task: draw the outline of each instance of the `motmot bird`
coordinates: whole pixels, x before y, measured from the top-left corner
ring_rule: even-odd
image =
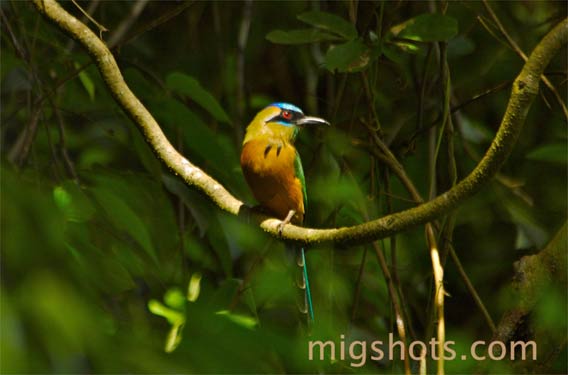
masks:
[[[321,118],[304,115],[301,109],[294,105],[286,103],[272,103],[257,114],[247,128],[243,144],[240,160],[244,176],[254,196],[263,208],[267,210],[282,221],[279,228],[280,233],[285,225],[289,223],[297,225],[303,224],[307,206],[306,186],[302,164],[299,154],[294,146],[294,142],[301,127],[309,125],[330,125],[327,121]],[[297,263],[301,270],[299,286],[304,292],[304,305],[301,310],[308,315],[310,323],[314,321],[314,314],[306,264],[304,248],[297,248]]]

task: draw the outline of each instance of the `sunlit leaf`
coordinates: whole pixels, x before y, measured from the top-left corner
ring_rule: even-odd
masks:
[[[183,328],[183,324],[177,324],[172,326],[167,335],[164,350],[166,353],[170,353],[174,351],[180,343],[182,339],[182,333],[181,329]]]
[[[54,200],[59,209],[65,214],[66,220],[74,222],[83,222],[91,218],[95,211],[95,209],[89,198],[85,194],[74,182],[66,181],[61,185],[54,188],[53,195]]]
[[[148,303],[148,307],[149,311],[155,315],[160,316],[166,319],[170,324],[175,325],[180,325],[185,321],[185,317],[183,313],[177,310],[168,307],[164,305],[160,302],[152,298]]]
[[[298,19],[306,23],[316,27],[339,35],[349,40],[353,39],[357,37],[357,30],[353,24],[341,17],[330,13],[318,11],[312,11],[298,15]]]
[[[63,211],[67,211],[71,208],[72,200],[71,196],[70,195],[63,187],[59,186],[53,190],[53,194],[56,205]]]
[[[404,41],[397,41],[392,43],[401,50],[406,53],[417,54],[422,54],[425,52],[424,51],[421,47],[421,46],[415,43]]]
[[[84,68],[78,75],[81,83],[88,95],[91,100],[94,100],[95,94],[95,86],[93,81],[87,72]],[[81,65],[79,63],[75,62],[74,67],[75,65],[75,69],[79,69]]]
[[[297,30],[291,30],[287,31],[281,30],[275,30],[266,35],[266,39],[277,44],[288,44],[292,45],[297,44],[305,44],[326,41],[336,41],[341,39],[340,37],[317,29],[299,29]]]
[[[201,282],[202,274],[199,272],[195,272],[192,276],[188,285],[187,298],[187,300],[191,302],[195,302],[199,296],[201,287]]]
[[[248,316],[237,314],[232,313],[226,310],[225,310],[217,312],[218,316],[219,315],[227,317],[230,320],[238,325],[249,329],[253,329],[257,324],[257,321],[253,318]]]
[[[185,305],[185,301],[186,301],[185,297],[182,292],[179,288],[172,288],[168,289],[164,296],[164,302],[165,302],[167,306],[177,309],[182,309]]]
[[[152,299],[147,303],[148,310],[155,315],[165,318],[171,325],[171,327],[167,334],[164,346],[164,351],[168,353],[173,352],[182,340],[182,332],[181,328],[185,325],[185,315],[179,311],[165,306],[157,300]],[[184,299],[182,294],[181,298]]]
[[[449,16],[435,13],[429,13],[420,15],[395,26],[390,29],[391,33],[398,37],[412,40],[425,42],[444,41],[448,40],[458,34],[458,25],[457,20]]]
[[[180,72],[173,72],[168,75],[166,79],[166,86],[176,92],[190,98],[211,114],[217,120],[225,123],[229,123],[231,122],[228,115],[219,103],[210,92],[203,88],[195,78]]]

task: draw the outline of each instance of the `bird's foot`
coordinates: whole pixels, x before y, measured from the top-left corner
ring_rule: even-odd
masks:
[[[288,214],[284,220],[279,224],[278,225],[278,230],[279,236],[281,236],[285,225],[289,224],[294,216],[295,216],[296,212],[295,210],[290,210]]]

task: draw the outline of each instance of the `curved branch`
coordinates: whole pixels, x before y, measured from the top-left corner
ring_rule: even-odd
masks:
[[[413,226],[429,222],[459,206],[466,199],[478,192],[497,172],[507,159],[517,139],[531,104],[538,91],[539,80],[549,62],[564,43],[568,42],[568,19],[565,19],[547,34],[534,50],[515,81],[506,111],[494,140],[483,158],[471,173],[453,188],[430,201],[415,207],[355,226],[330,229],[320,229],[304,228],[292,225],[286,225],[281,236],[285,239],[305,243],[327,242],[362,243],[389,236]],[[113,97],[131,119],[141,130],[146,140],[159,158],[176,174],[180,176],[188,185],[194,186],[205,194],[222,209],[234,215],[250,217],[259,224],[262,229],[274,236],[278,236],[278,225],[281,221],[252,211],[236,198],[218,182],[178,153],[166,138],[156,121],[125,83],[115,60],[108,48],[90,29],[67,12],[54,0],[34,0],[34,4],[40,13],[62,30],[66,34],[78,41],[94,59],[99,70]]]

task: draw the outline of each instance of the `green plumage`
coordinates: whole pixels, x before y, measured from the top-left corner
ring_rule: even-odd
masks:
[[[307,194],[305,178],[302,163],[299,155],[297,151],[296,150],[296,154],[294,164],[296,177],[300,180],[302,187],[303,200],[304,206],[304,210],[307,211]]]

